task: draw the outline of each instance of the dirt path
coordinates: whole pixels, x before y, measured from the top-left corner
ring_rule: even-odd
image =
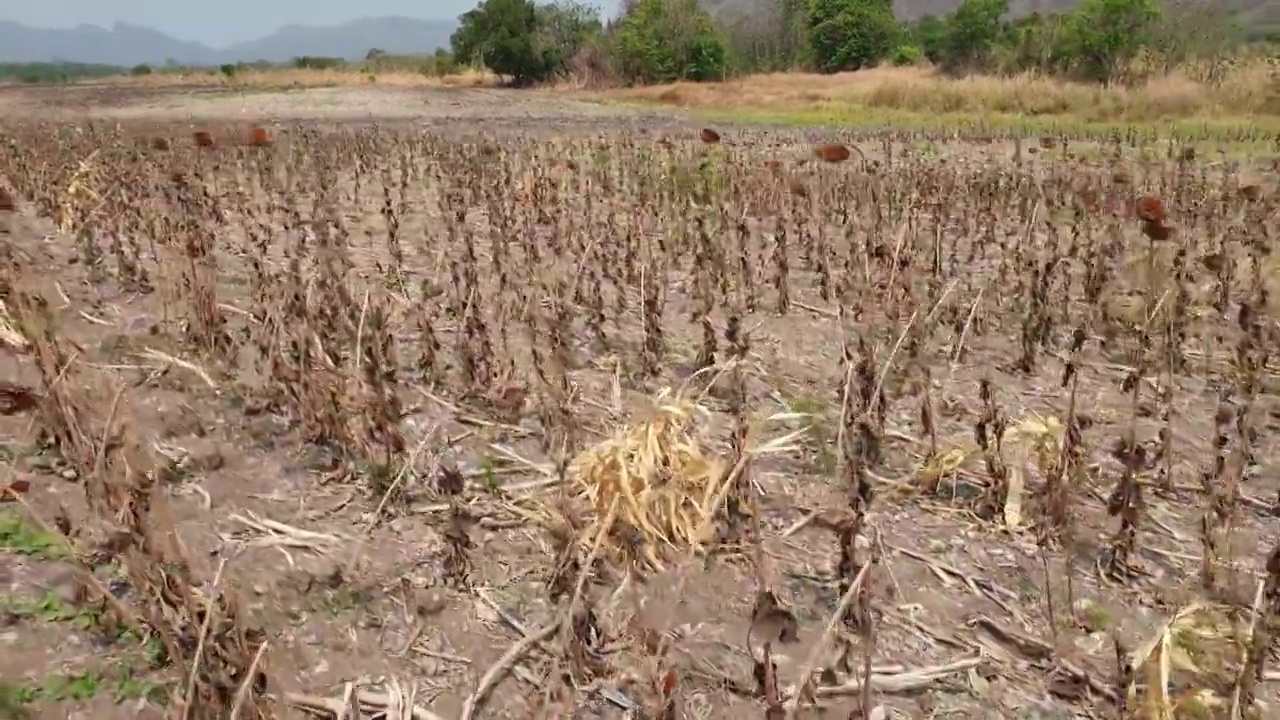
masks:
[[[597,104],[569,98],[551,91],[521,91],[492,88],[447,88],[340,87],[269,90],[237,90],[220,87],[148,88],[102,85],[79,85],[60,87],[0,87],[0,116],[66,120],[70,118],[161,121],[200,120],[248,120],[258,122],[313,120],[334,121],[408,120],[430,124],[464,120],[469,122],[568,123],[634,119],[673,120],[671,115]]]

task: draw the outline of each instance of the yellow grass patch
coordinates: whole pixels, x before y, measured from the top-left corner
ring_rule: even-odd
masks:
[[[225,86],[229,88],[294,88],[362,86],[409,87],[473,87],[499,84],[499,78],[490,73],[471,70],[464,70],[454,74],[439,76],[407,71],[365,71],[355,67],[338,69],[239,69],[232,75],[228,76],[214,69],[174,73],[163,72],[140,76],[120,76],[94,80],[94,84],[106,84],[124,87],[145,87],[152,88]]]
[[[853,111],[859,108],[937,114],[1060,116],[1094,122],[1146,122],[1170,119],[1237,118],[1280,114],[1280,75],[1272,64],[1252,61],[1231,72],[1222,82],[1210,85],[1177,73],[1160,76],[1132,86],[1106,86],[1072,82],[1030,73],[1011,77],[980,76],[950,78],[928,67],[886,67],[841,74],[778,73],[752,76],[718,83],[683,83],[615,90],[608,97],[700,109],[746,108],[787,113]]]

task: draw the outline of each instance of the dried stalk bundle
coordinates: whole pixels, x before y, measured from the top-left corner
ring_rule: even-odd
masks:
[[[655,570],[662,570],[661,549],[699,552],[718,537],[713,521],[722,515],[722,507],[747,466],[758,456],[791,453],[802,449],[798,442],[808,428],[787,433],[748,447],[749,429],[732,465],[709,449],[697,430],[711,415],[688,385],[676,391],[664,388],[655,399],[651,417],[620,429],[614,436],[579,454],[569,465],[567,477],[578,498],[591,506],[593,519],[583,526],[580,541],[592,546],[604,525],[608,550],[621,559],[646,563]],[[798,419],[792,412],[767,416],[757,425]]]
[[[1126,690],[1127,696],[1126,707],[1139,713],[1138,717],[1159,718],[1195,717],[1211,708],[1226,708],[1240,673],[1250,618],[1234,608],[1210,603],[1197,603],[1180,609],[1145,642],[1127,657],[1127,663],[1134,671]]]
[[[570,465],[569,478],[581,498],[590,503],[596,518],[584,529],[584,541],[589,543],[596,535],[610,507],[618,501],[615,534],[639,540],[640,547],[613,547],[627,554],[639,550],[638,556],[656,569],[662,568],[658,548],[684,549],[699,548],[709,539],[701,534],[702,522],[731,478],[726,462],[708,451],[697,436],[696,427],[709,413],[688,395],[663,393],[658,396],[654,417],[622,429],[614,436],[579,454]]]
[[[18,329],[15,320],[10,314],[4,301],[0,299],[0,348],[15,351],[25,351],[29,343]]]

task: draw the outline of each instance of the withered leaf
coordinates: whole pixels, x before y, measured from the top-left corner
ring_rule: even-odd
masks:
[[[442,465],[436,479],[436,484],[439,491],[446,495],[454,496],[462,494],[465,489],[466,483],[465,479],[457,469],[446,465]]]
[[[39,404],[39,395],[33,390],[24,386],[13,383],[0,381],[0,415],[13,415],[35,409]]]
[[[342,586],[346,582],[340,567],[335,567],[332,572],[326,575],[324,579],[324,585],[330,589],[336,589]]]
[[[30,483],[26,480],[16,480],[5,484],[0,484],[0,502],[15,502],[18,495],[27,493],[30,488]]]
[[[668,698],[679,688],[679,676],[675,669],[669,669],[664,676],[661,687],[661,692],[664,698]]]
[[[776,642],[787,644],[798,642],[798,622],[794,614],[780,605],[775,595],[770,590],[761,590],[757,597],[755,606],[752,614],[751,637],[756,641],[770,644]]]

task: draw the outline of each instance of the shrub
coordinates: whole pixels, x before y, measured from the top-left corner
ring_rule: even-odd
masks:
[[[548,59],[538,48],[536,40],[539,19],[537,7],[529,0],[485,0],[478,7],[460,16],[460,26],[450,38],[454,56],[462,62],[478,62],[496,74],[510,78],[513,85],[524,86],[549,77],[555,71]]]
[[[728,66],[728,47],[726,39],[708,14],[699,8],[696,0],[640,0],[630,8],[617,27],[614,50],[618,70],[626,81],[634,83],[659,83],[680,80],[707,81],[721,78],[726,74]]]
[[[815,66],[820,71],[830,73],[873,66],[888,57],[893,49],[901,43],[902,30],[894,17],[891,0],[811,0],[809,12],[809,43]]]
[[[346,66],[347,62],[343,58],[319,56],[302,56],[294,58],[293,63],[294,67],[298,69],[310,69],[317,70],[338,69]]]
[[[1085,0],[1078,9],[1068,17],[1065,29],[1063,54],[1072,58],[1072,69],[1080,76],[1091,81],[1104,82],[1119,79],[1126,66],[1144,49],[1152,45],[1152,34],[1161,16],[1161,9],[1157,0]]]
[[[1003,18],[1009,11],[1008,0],[964,0],[947,21],[942,43],[941,66],[948,71],[977,71],[988,67],[996,45],[1007,34]]]
[[[903,44],[895,48],[891,53],[888,60],[894,65],[899,66],[909,66],[921,63],[924,58],[924,54],[918,46],[911,44]]]

